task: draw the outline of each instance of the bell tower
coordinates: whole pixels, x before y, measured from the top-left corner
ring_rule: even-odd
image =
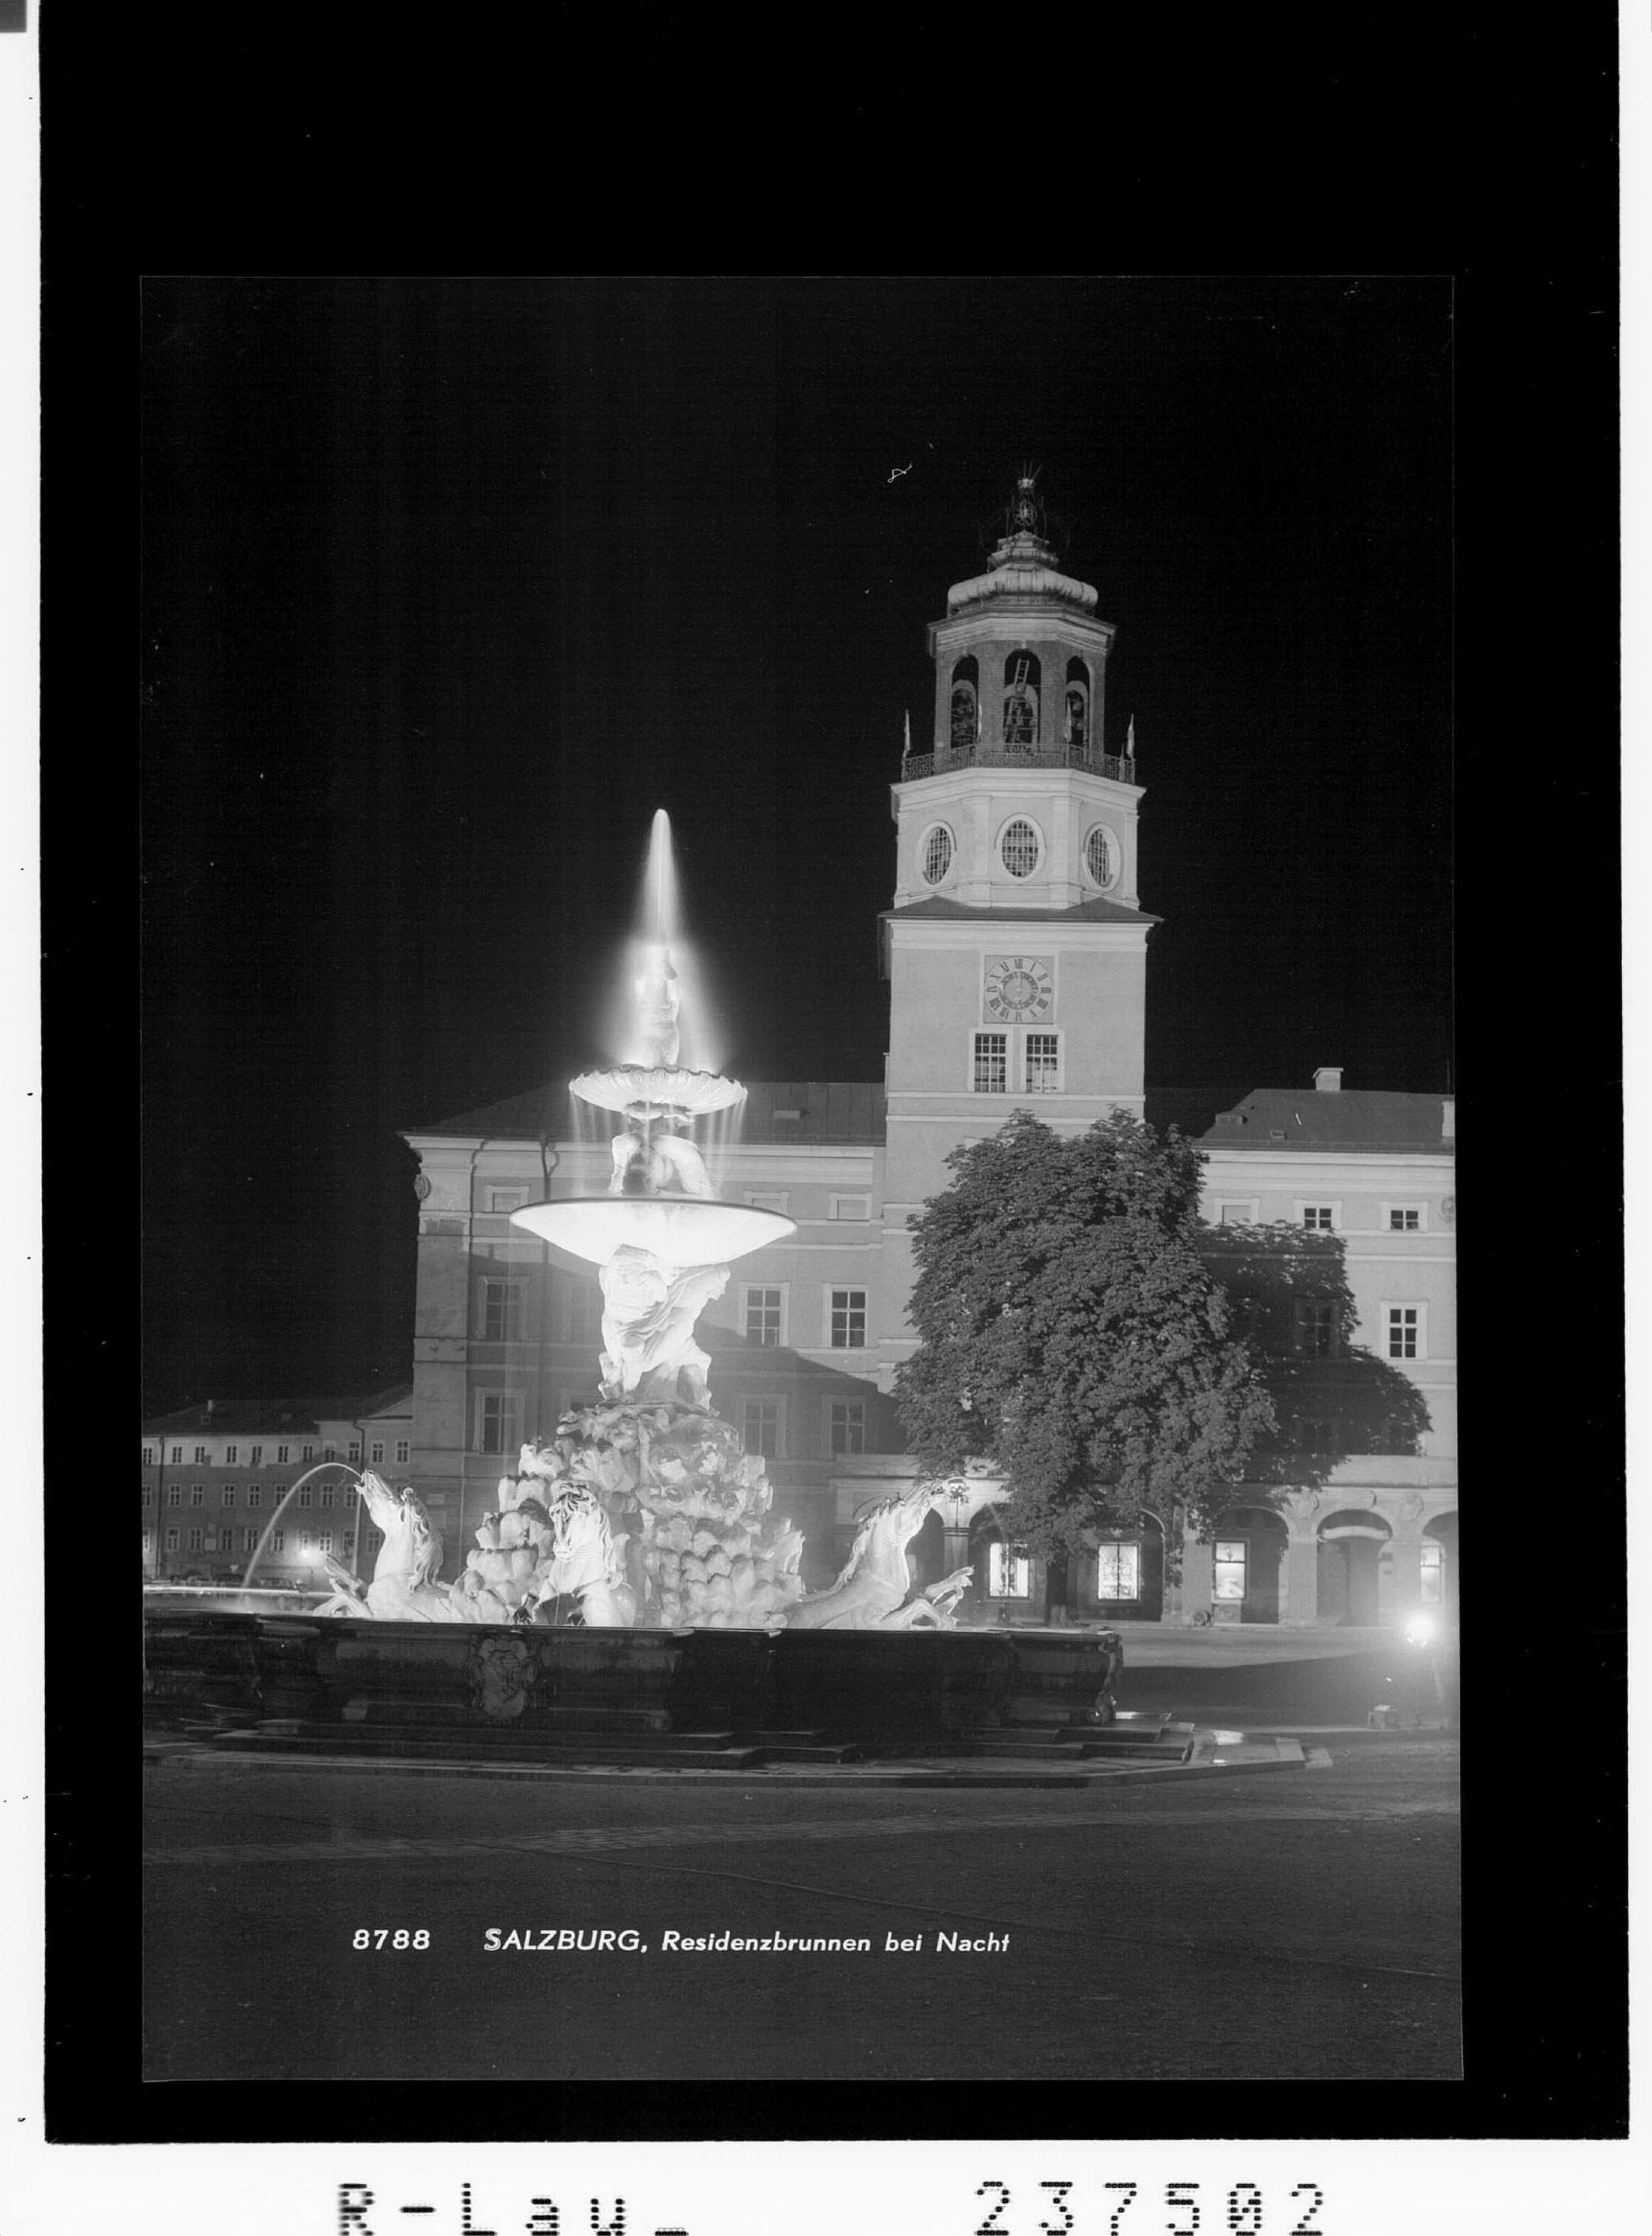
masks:
[[[1096,589],[1062,572],[1031,473],[1022,474],[985,572],[951,586],[945,616],[927,630],[936,671],[935,717],[930,749],[906,753],[891,797],[898,845],[894,905],[881,918],[883,969],[892,987],[887,1081],[886,1253],[902,1256],[905,1216],[948,1182],[944,1156],[960,1141],[994,1134],[1016,1108],[1028,1108],[1062,1132],[1080,1131],[1112,1109],[1142,1110],[1146,944],[1155,919],[1138,907],[1136,766],[1133,723],[1122,753],[1105,750],[1106,666],[1116,630],[1096,615]]]

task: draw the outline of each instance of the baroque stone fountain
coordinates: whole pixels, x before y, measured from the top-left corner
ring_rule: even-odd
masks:
[[[968,1568],[915,1595],[908,1584],[905,1549],[946,1488],[924,1483],[865,1514],[846,1567],[830,1589],[807,1597],[798,1569],[804,1541],[796,1526],[774,1516],[765,1466],[708,1403],[708,1356],[694,1338],[699,1312],[727,1287],[731,1260],[795,1231],[793,1221],[772,1210],[719,1200],[693,1127],[744,1102],[746,1089],[734,1080],[681,1064],[681,987],[665,937],[657,937],[633,986],[639,1060],[576,1077],[570,1091],[586,1108],[619,1115],[607,1193],[531,1204],[510,1214],[514,1224],[598,1267],[604,1302],[599,1403],[563,1415],[552,1438],[524,1445],[454,1585],[439,1582],[443,1543],[417,1493],[364,1474],[360,1490],[385,1540],[370,1584],[328,1557],[333,1598],[317,1612],[354,1619],[662,1628],[952,1627]],[[663,813],[655,818],[655,854],[669,844]]]

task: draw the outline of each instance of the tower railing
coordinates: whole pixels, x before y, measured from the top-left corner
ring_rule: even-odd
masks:
[[[951,746],[905,757],[901,765],[901,780],[911,780],[971,767],[1011,767],[1082,769],[1111,780],[1134,785],[1135,781],[1135,760],[1121,755],[1093,754],[1087,747],[1076,746],[1041,748],[983,740],[966,746]]]

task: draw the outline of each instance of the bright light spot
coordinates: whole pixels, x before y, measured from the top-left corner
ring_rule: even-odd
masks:
[[[1405,1625],[1405,1636],[1409,1643],[1417,1647],[1425,1646],[1431,1641],[1434,1634],[1434,1624],[1429,1617],[1418,1615],[1411,1618]]]

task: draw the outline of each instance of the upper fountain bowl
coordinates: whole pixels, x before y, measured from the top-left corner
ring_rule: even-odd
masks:
[[[795,1232],[795,1222],[783,1214],[759,1207],[682,1194],[655,1194],[562,1198],[527,1206],[510,1214],[511,1223],[587,1261],[605,1266],[623,1244],[648,1251],[664,1264],[681,1267],[723,1264]]]
[[[740,1083],[712,1073],[672,1067],[623,1065],[577,1076],[570,1083],[572,1095],[589,1104],[623,1113],[640,1104],[654,1109],[678,1110],[692,1118],[734,1106],[745,1099],[746,1090]]]

